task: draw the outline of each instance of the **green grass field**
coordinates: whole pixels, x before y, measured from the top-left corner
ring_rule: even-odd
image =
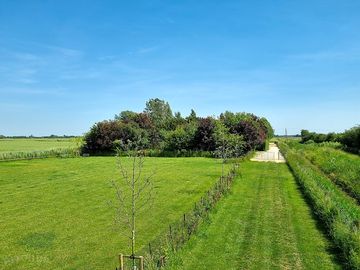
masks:
[[[114,211],[107,204],[108,200],[113,199],[115,193],[109,181],[119,176],[115,157],[91,157],[87,158],[50,159],[0,162],[0,269],[115,269],[117,253],[129,252],[125,235],[114,227]],[[155,167],[157,171],[154,177],[156,196],[153,207],[138,220],[138,245],[139,249],[168,228],[167,226],[193,207],[194,203],[208,190],[221,174],[221,164],[214,159],[198,158],[146,158],[144,173],[148,174]]]
[[[191,239],[181,251],[173,256],[168,269],[205,269],[209,270],[230,269],[340,269],[335,256],[331,251],[333,247],[322,232],[314,218],[311,211],[288,168],[285,164],[245,162],[241,166],[242,176],[237,178],[233,188],[231,194],[222,200],[210,216],[209,222],[202,225],[196,236]]]
[[[360,203],[360,157],[357,155],[348,153],[338,149],[331,148],[331,147],[311,145],[300,145],[300,150],[305,156],[308,159],[315,165],[319,168],[333,181],[338,185],[346,192],[353,197]]]
[[[39,151],[55,149],[62,148],[71,148],[76,147],[76,143],[74,138],[53,138],[55,139],[49,138],[44,138],[39,139],[35,138],[31,139],[27,138],[25,139],[0,139],[0,153],[17,152],[26,152]]]

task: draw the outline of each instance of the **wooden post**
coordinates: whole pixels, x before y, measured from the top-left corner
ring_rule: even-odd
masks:
[[[143,256],[139,256],[140,262],[140,270],[144,270],[144,257]]]
[[[119,256],[120,266],[120,270],[125,270],[124,265],[124,258],[133,259],[139,260],[140,265],[139,266],[139,270],[144,270],[144,257],[142,256],[126,255],[120,254]]]
[[[124,270],[124,259],[123,254],[120,254],[119,256],[120,270]]]

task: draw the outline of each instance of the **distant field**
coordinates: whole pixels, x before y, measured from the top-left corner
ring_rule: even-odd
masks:
[[[0,269],[114,269],[117,264],[117,254],[121,252],[129,253],[126,237],[114,228],[114,210],[108,206],[107,201],[114,198],[114,191],[110,186],[109,181],[119,176],[115,157],[91,157],[87,158],[52,159],[0,162]],[[168,228],[168,225],[176,220],[193,207],[194,203],[208,190],[221,174],[221,164],[214,159],[198,158],[146,158],[145,175],[156,168],[154,179],[156,194],[153,208],[138,219],[138,249],[144,247],[150,241]]]
[[[241,165],[241,177],[238,177],[230,195],[221,201],[210,216],[210,223],[202,225],[197,234],[186,244],[184,248],[171,259],[171,263],[166,269],[178,270],[189,269],[193,270],[244,269],[341,269],[336,260],[336,256],[330,252],[334,248],[321,231],[298,187],[286,164],[247,162]]]
[[[74,138],[63,138],[65,139],[60,138],[38,139],[31,139],[27,138],[25,139],[0,139],[0,153],[17,152],[26,152],[39,151],[55,149],[64,148],[69,148],[76,147],[76,143]]]

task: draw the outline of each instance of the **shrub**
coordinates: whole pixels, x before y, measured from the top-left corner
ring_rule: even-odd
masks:
[[[112,121],[104,121],[96,123],[91,129],[84,137],[85,144],[83,148],[83,152],[94,153],[103,153],[110,152],[114,151],[115,147],[114,142],[117,141],[121,141],[125,142],[130,141],[137,141],[140,137],[147,139],[147,134],[135,124],[131,123],[126,124],[126,123],[114,120]]]
[[[206,117],[208,118],[202,118],[199,120],[198,127],[195,133],[194,140],[194,148],[197,150],[210,151],[214,151],[216,147],[215,132],[215,120],[210,117]]]
[[[359,154],[360,154],[360,126],[356,126],[346,131],[339,137],[339,141],[345,146],[346,150]]]

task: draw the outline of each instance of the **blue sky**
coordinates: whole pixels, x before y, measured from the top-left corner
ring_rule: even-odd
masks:
[[[186,116],[193,107],[201,116],[216,115],[226,110],[251,112],[268,118],[278,134],[283,134],[285,128],[291,133],[298,133],[302,128],[320,132],[341,131],[360,123],[360,1],[279,0],[217,1],[207,0],[189,1],[64,1],[1,0],[0,5],[0,134],[15,135],[83,134],[95,122],[111,118],[122,110],[142,111],[147,99],[157,97],[167,100],[174,111],[179,111]]]

